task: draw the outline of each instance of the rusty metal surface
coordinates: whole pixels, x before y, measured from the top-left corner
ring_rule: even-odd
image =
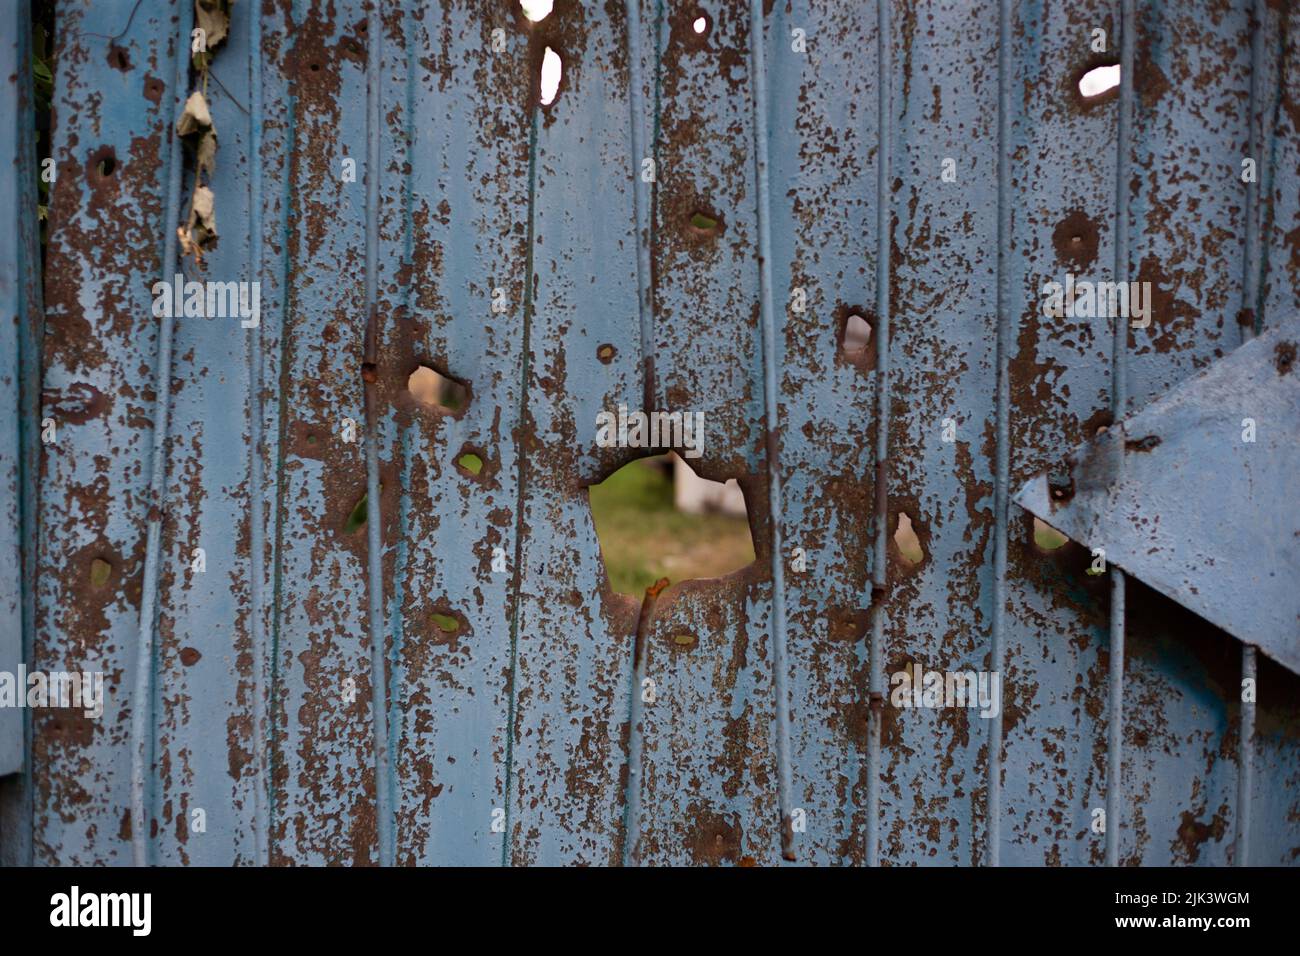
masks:
[[[26,792],[36,862],[206,864],[379,863],[418,864],[865,864],[980,864],[988,839],[988,721],[970,710],[896,707],[888,679],[904,669],[1002,671],[999,861],[1027,865],[1102,863],[1106,841],[1091,825],[1106,796],[1109,591],[1079,546],[1041,552],[1023,511],[996,520],[999,322],[1006,342],[1009,487],[1053,467],[1111,418],[1112,334],[1106,320],[1044,316],[1041,287],[1070,273],[1110,279],[1116,205],[1117,97],[1084,103],[1075,88],[1099,26],[1119,52],[1118,4],[1008,3],[1005,98],[999,99],[999,2],[962,0],[865,4],[706,2],[703,37],[688,3],[562,1],[536,25],[505,0],[382,3],[269,0],[234,4],[231,36],[213,59],[219,241],[203,277],[261,281],[261,326],[224,319],[176,319],[170,363],[160,366],[151,284],[176,272],[163,247],[176,222],[168,191],[176,150],[187,5],[152,0],[114,3],[60,3],[41,414],[58,420],[60,437],[40,451],[32,665],[102,668],[109,696],[103,718],[36,710],[25,771],[0,791],[5,822]],[[1129,161],[1129,273],[1156,288],[1151,327],[1130,333],[1126,379],[1131,407],[1143,406],[1238,346],[1237,315],[1265,327],[1292,314],[1300,285],[1300,85],[1294,10],[1197,1],[1139,4]],[[1121,862],[1223,864],[1237,817],[1238,642],[1212,625],[1132,580],[1128,585]],[[703,411],[708,426],[701,475],[741,480],[757,551],[756,563],[722,580],[676,583],[641,604],[609,590],[585,490],[639,453],[596,446],[596,413],[618,406]],[[1249,844],[1253,863],[1293,863],[1300,852],[1300,682],[1261,659]],[[1258,302],[1245,301],[1245,191],[1238,175],[1252,115],[1267,129]],[[413,401],[406,378],[422,363],[469,385],[470,401],[451,415]],[[881,327],[888,305],[887,363],[838,354],[849,314]],[[151,456],[160,398],[170,403],[162,502],[150,513]],[[1006,536],[1002,661],[991,663],[994,547]],[[546,46],[563,56],[563,82],[553,105],[537,107],[537,74]],[[912,566],[892,540],[901,512],[913,521],[925,558]],[[882,699],[870,698],[872,613],[880,623]],[[1269,76],[1251,85],[1251,29],[1261,32]],[[874,560],[877,507],[887,517],[885,566]],[[483,457],[480,475],[455,466],[463,450]],[[369,484],[366,528],[348,525]],[[95,169],[107,146],[119,163],[109,178]],[[87,572],[96,557],[113,569],[101,586]],[[134,782],[147,824],[132,821]],[[999,211],[1011,225],[1000,261]],[[147,757],[133,782],[132,746]]]
[[[1292,320],[1251,341],[1072,453],[1067,471],[1036,477],[1017,495],[1016,502],[1083,545],[1104,549],[1108,560],[1246,643],[1256,645],[1290,671],[1300,670],[1296,623],[1300,616],[1300,555],[1295,544],[1300,537],[1291,479],[1300,471],[1300,455],[1295,438],[1300,429],[1300,386],[1294,376],[1300,321]]]

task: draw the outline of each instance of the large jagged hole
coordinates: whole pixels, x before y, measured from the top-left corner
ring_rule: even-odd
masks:
[[[454,415],[460,412],[468,403],[469,393],[465,385],[427,366],[421,365],[412,372],[408,379],[408,389],[415,400],[430,407],[437,412]]]
[[[699,477],[687,462],[672,453],[634,461],[588,489],[590,505],[604,563],[612,590],[641,599],[649,586],[665,576],[673,583],[691,579],[716,578],[744,567],[756,560],[744,495],[735,478],[723,483]]]

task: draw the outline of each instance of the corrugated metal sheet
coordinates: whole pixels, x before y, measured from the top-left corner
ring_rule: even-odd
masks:
[[[31,667],[103,669],[109,696],[103,718],[34,710],[26,769],[0,787],[5,857],[42,862],[548,864],[564,863],[1091,864],[1107,858],[1093,815],[1109,796],[1117,862],[1222,864],[1237,858],[1240,644],[1132,579],[1112,633],[1112,590],[1077,545],[1044,554],[1009,495],[1122,412],[1140,408],[1240,344],[1240,322],[1263,326],[1293,313],[1300,274],[1300,97],[1296,11],[1263,3],[815,2],[568,2],[534,25],[509,2],[240,2],[212,68],[219,240],[202,277],[261,282],[261,322],[154,317],[152,285],[176,272],[175,233],[193,178],[172,129],[188,89],[189,5],[60,2],[40,417],[58,422],[58,441],[37,447],[34,412],[6,425],[2,574],[9,622],[27,594]],[[647,608],[609,591],[584,490],[635,454],[595,445],[596,413],[620,405],[705,412],[704,476],[742,479],[759,560],[726,580],[673,585]],[[1253,863],[1292,863],[1300,849],[1297,677],[1261,659],[1246,843]],[[1069,272],[1153,283],[1153,322],[1116,354],[1107,320],[1044,318],[1041,288]],[[917,663],[930,670],[998,670],[1004,681],[1001,730],[967,710],[894,707],[889,676]],[[2,380],[12,401],[25,393],[11,340],[38,327],[37,297],[20,293],[34,246],[0,246],[8,310]],[[405,379],[422,362],[469,384],[472,400],[455,416],[434,415],[410,400]],[[836,357],[848,313],[868,317],[878,353],[858,365]],[[1085,103],[1074,87],[1085,68],[1124,58],[1120,91]],[[563,82],[553,105],[536,106],[542,50],[563,56]],[[1123,637],[1123,724],[1108,721],[1110,648]],[[891,540],[900,512],[911,518],[927,557],[911,568]],[[22,152],[22,97],[5,85],[5,156]],[[27,502],[35,567],[20,581],[14,529]],[[348,533],[348,518],[369,489],[367,532]],[[452,465],[467,447],[487,463],[477,478]],[[1260,184],[1241,183],[1240,161],[1256,155]],[[106,583],[91,583],[93,559],[112,566]],[[7,76],[27,57],[6,42]],[[41,464],[18,467],[20,440]]]

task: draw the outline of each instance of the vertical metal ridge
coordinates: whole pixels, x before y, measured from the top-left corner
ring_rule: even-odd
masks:
[[[1010,347],[1009,250],[1012,228],[1010,115],[1011,111],[1011,28],[1013,14],[1011,0],[1001,0],[998,81],[997,289],[996,374],[995,422],[994,555],[991,620],[990,669],[996,673],[1002,673],[1005,656],[1005,619],[1009,492]],[[1000,844],[1003,726],[1001,700],[997,704],[997,716],[990,720],[988,737],[986,817],[986,866],[1000,866]]]
[[[870,611],[869,698],[867,845],[865,854],[868,866],[879,866],[879,811],[881,776],[881,721],[884,702],[883,683],[883,650],[887,579],[888,475],[890,408],[889,332],[890,318],[890,200],[892,43],[890,23],[890,0],[877,0],[878,24],[878,109],[876,295],[878,326],[876,334],[877,416],[875,463],[874,544]]]
[[[529,380],[531,373],[531,325],[533,314],[533,281],[534,269],[536,182],[540,105],[534,104],[531,109],[529,140],[528,193],[528,215],[527,219],[520,390],[516,430],[520,438],[516,446],[516,506],[511,584],[512,603],[509,633],[508,705],[506,735],[506,761],[503,792],[504,828],[502,836],[501,865],[508,866],[511,841],[511,788],[512,784],[517,692],[518,627],[522,597],[522,571],[524,520],[526,493],[528,438],[524,428],[528,417]]]
[[[1249,324],[1239,321],[1242,343],[1253,340],[1262,321],[1261,268],[1259,224],[1260,180],[1264,177],[1265,162],[1262,152],[1262,117],[1257,120],[1263,69],[1263,37],[1267,16],[1264,0],[1256,0],[1251,15],[1251,70],[1247,118],[1248,132],[1248,154],[1256,162],[1255,181],[1246,182],[1245,223],[1245,239],[1243,251],[1243,318],[1249,318]],[[1248,866],[1254,765],[1254,735],[1256,720],[1257,678],[1257,654],[1255,646],[1243,643],[1241,658],[1242,683],[1249,679],[1254,686],[1250,700],[1240,699],[1238,738],[1239,767],[1233,861],[1236,866]]]
[[[408,536],[412,500],[413,442],[418,440],[418,426],[412,420],[406,428],[398,431],[395,456],[400,463],[398,533],[395,548],[394,576],[389,621],[389,643],[388,666],[390,719],[388,724],[390,763],[394,804],[394,820],[400,808],[401,784],[397,769],[401,760],[400,747],[405,725],[405,712],[400,705],[401,688],[404,684],[406,672],[401,655],[405,637],[402,614],[409,585],[410,551]],[[401,143],[406,159],[402,182],[402,265],[410,267],[413,257],[412,211],[413,207],[413,169],[409,159],[412,151],[415,77],[417,64],[416,45],[410,38],[417,34],[410,5],[403,0],[402,9],[404,41],[406,45],[404,123]],[[400,292],[403,314],[409,316],[412,282],[400,283]]]
[[[791,808],[792,773],[790,751],[787,630],[781,522],[780,427],[778,359],[771,275],[771,240],[767,110],[768,106],[765,59],[765,37],[762,0],[750,0],[750,56],[757,206],[756,211],[759,253],[760,304],[764,374],[766,449],[773,586],[772,640],[773,644],[773,679],[776,708],[775,736],[782,857],[790,861],[795,858]]]
[[[37,197],[23,189],[37,180],[36,143],[27,133],[35,127],[35,94],[32,70],[16,70],[14,126],[9,132],[14,145],[12,175],[16,188],[15,259],[12,272],[14,300],[16,304],[15,361],[18,414],[15,421],[17,494],[18,594],[20,662],[30,667],[34,664],[37,550],[39,514],[39,473],[38,432],[42,372],[41,331],[43,312]],[[21,713],[22,767],[13,777],[0,777],[0,866],[31,866],[34,862],[33,739],[32,710],[25,707]],[[32,53],[31,5],[23,3],[5,9],[5,25],[14,27],[13,52],[16,65],[30,64]]]
[[[387,689],[383,595],[382,540],[383,525],[378,464],[379,433],[375,391],[378,338],[377,293],[380,157],[380,36],[382,28],[377,0],[371,0],[368,11],[367,96],[367,137],[365,271],[366,337],[363,372],[366,426],[368,601],[368,630],[370,642],[371,702],[379,866],[392,866],[395,858],[394,825],[391,801],[387,719]]]
[[[629,67],[629,104],[634,204],[638,245],[637,272],[644,402],[647,411],[655,407],[654,320],[651,222],[653,214],[653,196],[658,177],[657,154],[652,157],[655,173],[654,180],[648,184],[639,181],[638,168],[646,157],[644,124],[645,118],[644,84],[645,80],[641,48],[642,27],[639,0],[626,0],[626,37]],[[631,689],[628,712],[629,734],[627,757],[628,775],[624,796],[622,866],[636,865],[636,845],[640,830],[640,795],[643,737],[640,725],[643,713],[640,689],[644,671],[643,629],[648,623],[655,597],[646,591],[632,650]],[[656,16],[655,55],[657,82],[660,51]],[[656,95],[656,125],[658,116],[658,99]],[[652,195],[648,205],[646,192]]]
[[[161,318],[155,364],[155,396],[150,461],[146,542],[135,665],[136,670],[131,699],[132,718],[130,731],[132,758],[130,783],[133,863],[137,866],[149,865],[151,843],[149,826],[151,791],[147,779],[152,773],[150,754],[154,713],[153,698],[154,636],[159,575],[162,518],[166,475],[166,452],[171,396],[170,386],[174,319]],[[175,225],[179,222],[182,169],[182,152],[174,124],[184,104],[189,64],[189,39],[192,11],[188,4],[179,3],[171,110],[166,116],[162,134],[166,143],[168,179],[163,228],[164,237],[160,277],[166,281],[173,281],[172,271],[177,260],[177,238]]]
[[[1110,569],[1111,601],[1109,624],[1110,639],[1106,814],[1106,865],[1119,866],[1120,823],[1122,798],[1123,715],[1126,581],[1122,570],[1113,564]],[[1121,0],[1121,72],[1117,139],[1114,280],[1118,284],[1128,282],[1129,196],[1129,161],[1135,78],[1133,67],[1136,29],[1133,0]],[[1128,317],[1117,309],[1113,337],[1111,404],[1113,421],[1118,425],[1125,416],[1127,405],[1127,379]],[[1122,448],[1117,457],[1117,466],[1123,468]]]
[[[285,438],[288,427],[288,404],[284,399],[292,388],[290,321],[292,314],[293,287],[291,277],[294,262],[292,246],[297,192],[293,180],[293,162],[297,144],[297,100],[295,84],[287,84],[283,176],[281,207],[284,211],[280,253],[280,309],[277,347],[278,353],[277,425],[271,614],[270,657],[270,735],[268,751],[269,796],[268,819],[268,860],[274,849],[278,796],[275,788],[279,720],[278,695],[280,684],[279,662],[281,613],[283,608],[283,546],[285,502]],[[297,0],[293,0],[287,13],[288,47],[280,62],[289,62],[297,49],[297,34],[292,28],[300,12]]]
[[[650,214],[643,186],[653,188],[653,184],[641,183],[638,169],[645,158],[644,103],[643,89],[644,77],[641,48],[641,26],[639,0],[626,0],[626,31],[629,72],[628,80],[634,209],[637,234],[637,268],[640,339],[646,410],[657,407],[654,398],[655,386],[653,294],[649,220]],[[657,157],[654,161],[654,181],[658,179]]]
[[[267,756],[268,745],[266,719],[266,633],[264,584],[266,535],[264,502],[263,371],[262,326],[259,315],[259,324],[252,329],[249,346],[250,414],[250,556],[254,694],[253,745],[255,769],[254,818],[255,857],[258,865],[269,864],[268,835],[268,792],[271,784]],[[249,4],[249,58],[250,80],[249,129],[250,143],[249,184],[250,218],[249,257],[252,281],[260,281],[263,266],[262,123],[263,94],[261,52],[261,5]]]

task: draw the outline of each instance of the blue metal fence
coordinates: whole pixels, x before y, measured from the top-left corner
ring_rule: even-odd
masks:
[[[219,240],[199,271],[177,249],[195,171],[174,130],[192,82],[188,2],[58,2],[52,189],[41,301],[24,5],[9,1],[1,57],[5,202],[19,226],[0,239],[1,381],[17,414],[4,422],[0,670],[101,670],[107,699],[98,719],[69,708],[1,711],[0,851],[6,862],[545,864],[569,863],[908,864],[1293,863],[1300,850],[1300,677],[1261,653],[1258,705],[1241,703],[1240,680],[1257,658],[1235,638],[1118,570],[1094,576],[1087,546],[1044,551],[1011,494],[1098,433],[1295,312],[1300,265],[1300,12],[1263,3],[718,2],[557,3],[538,23],[504,0],[237,2],[207,92],[220,145],[211,178]],[[596,445],[597,413],[620,406],[705,413],[704,475],[742,480],[759,560],[727,579],[679,583],[643,605],[609,590],[584,489],[638,454]],[[1044,314],[1042,289],[1066,276],[1150,283],[1151,325]],[[180,272],[190,281],[259,282],[260,321],[155,315],[155,284]],[[998,717],[893,699],[894,675],[923,671],[997,673],[1003,691]],[[412,401],[406,378],[422,363],[468,385],[469,403],[449,415]],[[839,342],[850,313],[871,324],[872,359],[845,362]],[[1078,77],[1098,63],[1120,63],[1119,90],[1085,100]],[[558,97],[538,106],[538,72],[547,47],[564,62]],[[926,555],[906,562],[892,539],[905,513]],[[1192,539],[1198,524],[1173,506],[1151,514]],[[485,462],[477,476],[453,465],[467,449]],[[1250,634],[1250,593],[1229,611]]]

